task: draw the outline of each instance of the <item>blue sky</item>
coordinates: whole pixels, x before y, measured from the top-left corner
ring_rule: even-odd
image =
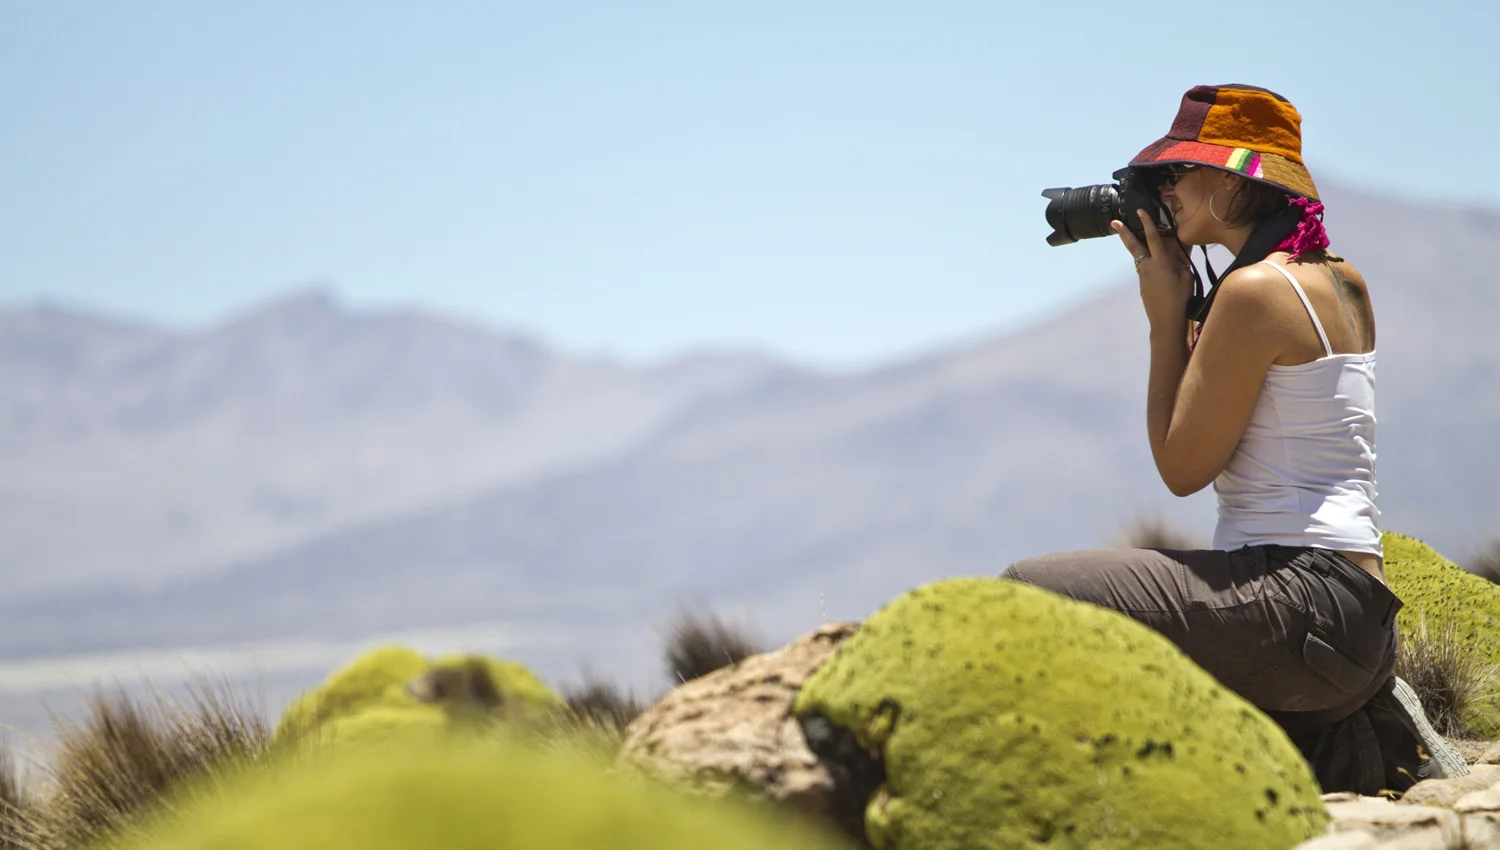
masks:
[[[1182,92],[1195,83],[1250,82],[1283,92],[1303,111],[1305,154],[1316,176],[1415,199],[1491,204],[1500,68],[1491,41],[1500,24],[1496,3],[1271,2],[1168,7],[1094,2],[1036,4],[877,2],[388,3],[20,2],[0,4],[0,305],[47,300],[181,327],[204,326],[308,284],[327,285],[352,306],[418,305],[535,335],[566,350],[649,360],[705,344],[750,345],[831,368],[862,366],[1024,323],[1129,275],[1128,256],[1111,240],[1047,248],[1041,188],[1100,181],[1168,128]]]

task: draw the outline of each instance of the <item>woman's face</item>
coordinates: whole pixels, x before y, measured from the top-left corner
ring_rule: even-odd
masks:
[[[1216,205],[1220,218],[1224,215],[1229,198],[1222,190],[1224,186],[1220,171],[1208,166],[1168,166],[1169,176],[1161,191],[1161,199],[1171,211],[1177,224],[1178,237],[1184,244],[1193,245],[1211,244],[1216,242],[1217,222],[1210,209],[1211,198]],[[1213,194],[1215,190],[1221,190],[1216,199]]]

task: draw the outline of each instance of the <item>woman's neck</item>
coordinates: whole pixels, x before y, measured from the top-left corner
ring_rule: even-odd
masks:
[[[1221,234],[1217,242],[1231,253],[1237,257],[1243,249],[1251,234],[1252,228],[1242,227],[1229,230]]]

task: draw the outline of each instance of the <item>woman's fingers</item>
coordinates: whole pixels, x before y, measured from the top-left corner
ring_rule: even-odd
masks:
[[[1130,253],[1133,259],[1138,258],[1148,253],[1125,225],[1120,220],[1113,220],[1110,226],[1120,237],[1122,243]]]
[[[1137,214],[1143,225],[1146,245],[1151,256],[1163,256],[1162,241],[1154,221],[1145,209],[1137,209]]]

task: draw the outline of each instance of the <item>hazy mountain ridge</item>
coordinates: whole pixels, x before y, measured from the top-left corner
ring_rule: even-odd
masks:
[[[354,312],[343,308],[324,292],[309,292],[274,302],[211,329],[189,334],[130,326],[56,307],[0,311],[0,458],[10,479],[0,489],[0,572],[8,594],[78,581],[154,579],[296,543],[299,539],[604,457],[643,438],[686,406],[793,369],[760,356],[710,352],[651,368],[633,368],[604,359],[563,356],[531,340],[413,311]]]
[[[682,405],[628,448],[561,471],[428,503],[385,521],[354,525],[213,574],[189,577],[148,592],[61,597],[30,610],[1,610],[0,650],[8,654],[143,642],[230,640],[273,634],[335,633],[495,618],[538,617],[560,622],[647,621],[684,597],[718,597],[752,606],[772,630],[780,620],[807,625],[825,599],[828,617],[857,617],[902,588],[943,575],[998,572],[1011,560],[1044,551],[1107,544],[1134,511],[1160,509],[1205,536],[1212,524],[1212,492],[1174,500],[1157,479],[1143,435],[1147,328],[1132,283],[1112,289],[1018,333],[976,340],[853,376],[823,376],[795,370],[758,370],[738,385]],[[1500,533],[1500,496],[1477,470],[1494,467],[1493,435],[1500,432],[1500,339],[1491,330],[1500,319],[1500,217],[1487,213],[1417,206],[1336,188],[1327,193],[1333,248],[1347,253],[1369,280],[1380,326],[1380,486],[1387,527],[1419,535],[1457,557],[1481,535]],[[56,621],[60,610],[90,612],[66,627]]]

